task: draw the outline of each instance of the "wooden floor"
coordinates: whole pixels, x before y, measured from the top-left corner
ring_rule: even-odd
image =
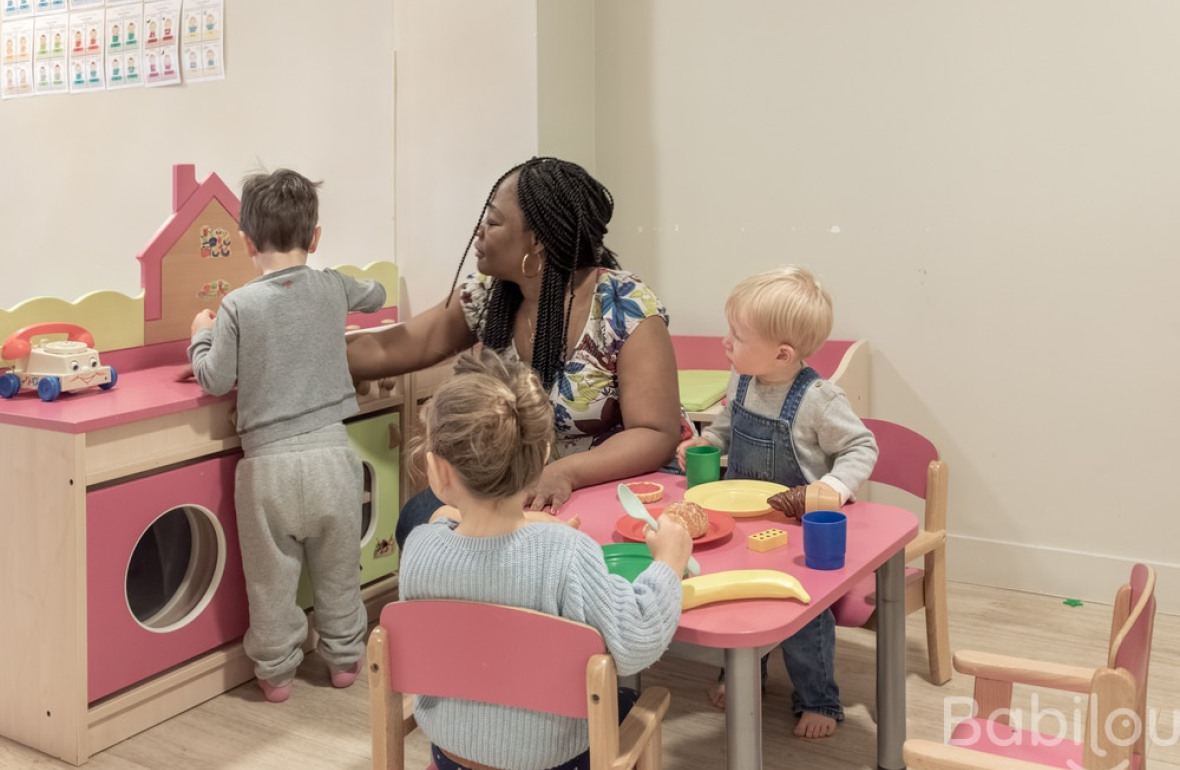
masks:
[[[305,662],[291,700],[281,705],[266,704],[250,683],[107,750],[87,763],[94,770],[184,769],[365,768],[369,766],[368,698],[363,678],[349,690],[337,691],[328,686],[326,667],[314,656]],[[1104,664],[1110,609],[1106,606],[1065,607],[1059,599],[954,583],[950,594],[952,647],[978,649],[1086,665]],[[772,664],[769,689],[764,705],[764,767],[769,768],[867,768],[875,766],[875,727],[872,716],[875,682],[873,636],[867,631],[841,629],[836,670],[849,717],[835,738],[819,743],[790,738],[789,685],[780,657]],[[665,724],[665,767],[674,770],[725,768],[724,715],[708,706],[703,693],[716,671],[705,665],[672,661],[659,664],[644,675],[644,685],[666,685],[673,693],[672,707]],[[910,736],[942,740],[944,698],[969,696],[971,679],[958,675],[941,689],[926,681],[923,620],[915,614],[908,623],[908,727]],[[1157,620],[1148,704],[1161,713],[1158,734],[1175,744],[1180,725],[1173,710],[1180,709],[1180,618],[1160,615]],[[69,767],[0,737],[0,768]],[[1180,745],[1149,747],[1149,768],[1180,770]],[[411,768],[426,766],[426,743],[418,732],[408,751]],[[1040,708],[1072,709],[1071,696],[1045,694]],[[1017,688],[1016,705],[1028,709],[1030,691]],[[961,715],[964,705],[954,705],[952,715]]]

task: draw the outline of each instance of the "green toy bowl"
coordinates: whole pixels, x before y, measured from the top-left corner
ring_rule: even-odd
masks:
[[[613,543],[602,546],[604,557],[608,570],[611,574],[618,575],[632,583],[652,562],[653,557],[647,545],[643,543]]]

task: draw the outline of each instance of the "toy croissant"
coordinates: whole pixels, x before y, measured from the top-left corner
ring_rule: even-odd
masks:
[[[837,510],[841,504],[840,495],[828,485],[818,482],[802,485],[790,488],[769,498],[767,502],[771,507],[783,513],[788,517],[800,519],[806,513],[817,510]]]

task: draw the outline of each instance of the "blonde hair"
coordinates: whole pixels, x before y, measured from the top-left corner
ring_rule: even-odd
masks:
[[[534,483],[539,477],[547,460],[554,433],[552,406],[535,373],[523,364],[508,362],[490,350],[482,349],[477,353],[469,352],[459,356],[454,376],[440,387],[427,405],[424,417],[426,437],[416,451],[423,454],[428,451],[445,460],[454,468],[469,491],[476,496],[493,499],[510,497]]]
[[[817,351],[830,335],[833,322],[832,298],[811,272],[801,267],[789,266],[764,272],[745,279],[732,290],[725,304],[725,313],[730,322],[737,321],[764,338],[775,343],[792,345],[801,360]]]

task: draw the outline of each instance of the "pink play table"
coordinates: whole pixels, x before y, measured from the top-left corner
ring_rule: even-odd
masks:
[[[675,641],[724,651],[726,670],[728,767],[734,770],[761,768],[761,719],[760,654],[795,633],[836,601],[869,572],[877,572],[878,652],[878,766],[887,770],[903,769],[902,748],[905,738],[905,659],[904,546],[918,533],[918,519],[904,508],[860,501],[843,507],[849,519],[845,568],[833,571],[809,570],[804,563],[801,526],[776,513],[754,518],[738,518],[731,538],[693,550],[704,573],[741,569],[776,569],[791,573],[801,581],[813,600],[808,605],[786,600],[750,600],[726,602],[693,609],[682,614]],[[626,542],[615,530],[615,522],[624,513],[616,497],[617,482],[577,490],[562,509],[561,519],[576,514],[582,518],[582,530],[601,543]],[[785,528],[789,534],[789,546],[763,553],[748,550],[746,536],[771,526]],[[685,491],[685,477],[658,472],[629,479],[657,481],[666,487],[661,505],[681,499]]]

